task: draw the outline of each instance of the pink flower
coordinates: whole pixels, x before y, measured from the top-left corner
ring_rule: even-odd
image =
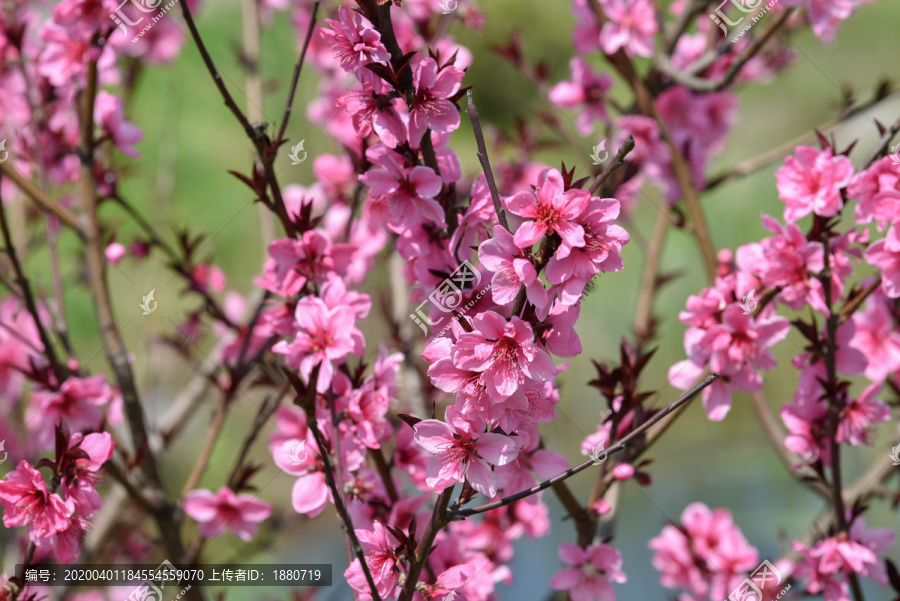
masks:
[[[564,543],[559,546],[559,558],[572,567],[562,569],[554,575],[550,582],[552,589],[569,591],[571,601],[615,601],[616,597],[611,582],[625,583],[628,577],[621,571],[622,559],[619,551],[605,544],[593,544],[585,548],[574,544]]]
[[[308,230],[298,239],[282,238],[274,240],[268,247],[269,257],[265,265],[265,275],[255,280],[256,284],[276,294],[287,297],[295,296],[310,282],[321,284],[326,280],[328,274],[333,272],[342,273],[352,251],[347,244],[333,244],[328,236],[317,230]]]
[[[560,107],[572,109],[583,108],[577,119],[577,125],[582,135],[589,135],[594,130],[593,121],[600,120],[609,123],[610,120],[605,105],[607,92],[612,86],[612,79],[606,74],[597,75],[583,58],[576,56],[571,59],[570,63],[571,81],[564,81],[557,84],[549,91],[549,99]]]
[[[400,155],[383,145],[377,145],[366,150],[366,158],[376,166],[360,176],[360,180],[371,188],[371,196],[382,197],[386,200],[391,219],[390,223],[399,227],[418,225],[425,220],[430,220],[440,226],[445,225],[443,208],[434,198],[441,190],[443,184],[441,179],[431,168],[419,165],[409,168],[405,166]]]
[[[460,122],[459,110],[449,99],[459,91],[464,72],[451,65],[439,70],[436,61],[430,57],[422,60],[416,68],[413,81],[414,89],[414,97],[409,116],[409,143],[414,147],[418,147],[427,128],[439,133],[448,133],[458,129]]]
[[[389,61],[390,55],[381,41],[381,35],[373,26],[371,22],[356,11],[349,9],[345,6],[339,6],[338,11],[339,20],[325,19],[332,29],[321,29],[321,36],[330,44],[334,56],[339,59],[341,67],[349,73],[354,73],[368,63],[374,62]]]
[[[104,136],[108,136],[119,150],[131,157],[139,157],[140,153],[132,146],[143,139],[143,135],[139,127],[125,120],[124,106],[121,99],[101,89],[97,95],[94,108],[94,119],[100,127]]]
[[[337,99],[337,104],[342,107],[350,114],[353,125],[359,137],[363,138],[369,135],[374,131],[385,145],[391,148],[395,148],[402,142],[406,140],[406,126],[400,114],[395,110],[394,101],[388,94],[391,90],[384,85],[381,79],[373,83],[364,81],[362,91],[352,91],[348,92]]]
[[[229,487],[223,487],[216,493],[204,489],[191,491],[185,496],[184,507],[185,513],[198,522],[200,535],[206,538],[213,538],[223,533],[226,528],[245,541],[251,540],[256,532],[259,524],[272,514],[272,506],[250,494],[236,495]]]
[[[75,433],[71,438],[71,448],[77,447],[86,452],[89,457],[77,459],[74,468],[67,472],[61,484],[62,491],[66,499],[71,499],[74,505],[75,511],[88,519],[94,512],[102,507],[102,500],[94,488],[100,479],[97,474],[105,463],[112,458],[114,447],[110,433],[91,433],[84,437],[81,433]]]
[[[890,407],[882,401],[874,400],[875,396],[880,392],[882,387],[882,383],[873,383],[866,387],[858,398],[849,403],[842,409],[835,439],[838,443],[848,443],[855,446],[868,444],[874,424],[889,421],[891,417]]]
[[[886,377],[900,368],[900,334],[895,327],[888,299],[879,290],[870,296],[865,309],[856,311],[852,317],[855,328],[855,333],[849,344],[863,353],[867,360],[865,375],[871,381],[883,381]]]
[[[105,250],[105,254],[107,261],[114,265],[118,264],[126,255],[126,249],[121,243],[114,242],[109,244]]]
[[[537,307],[544,307],[547,302],[547,294],[531,261],[525,258],[520,248],[514,243],[512,235],[503,227],[498,225],[492,229],[493,238],[485,241],[479,246],[478,255],[483,265],[494,273],[491,283],[491,291],[494,302],[500,305],[510,304],[517,295],[521,285],[525,285],[528,300]]]
[[[473,424],[463,419],[453,407],[448,407],[446,416],[447,423],[432,419],[421,421],[415,425],[415,442],[431,455],[427,468],[426,484],[437,493],[456,483],[469,482],[474,489],[490,497],[497,495],[497,477],[491,469],[491,465],[501,466],[514,460],[518,452],[515,444],[509,437],[496,433],[475,431]]]
[[[900,163],[895,163],[892,156],[887,156],[875,162],[867,169],[857,174],[847,189],[848,196],[858,200],[855,212],[857,222],[861,224],[868,223],[874,219],[882,226],[887,223],[900,221]]]
[[[34,391],[29,405],[26,411],[26,418],[29,428],[37,434],[36,444],[41,447],[49,447],[53,445],[55,427],[61,419],[65,419],[73,431],[86,431],[99,429],[104,415],[104,409],[113,399],[113,392],[107,384],[105,375],[99,374],[88,378],[72,377],[65,381],[57,391],[39,389]]]
[[[865,252],[865,260],[870,264],[882,270],[882,290],[888,298],[900,298],[900,237],[897,226],[892,226],[886,237],[871,244]]]
[[[527,220],[517,230],[514,237],[515,245],[527,250],[549,233],[557,233],[562,239],[562,244],[556,254],[561,258],[567,256],[572,248],[585,246],[584,229],[574,221],[585,209],[590,201],[589,192],[575,189],[565,191],[562,177],[558,169],[546,168],[539,174],[535,192],[521,192],[505,199],[505,203],[510,212]]]
[[[888,580],[884,565],[879,561],[878,556],[894,545],[895,534],[889,530],[879,529],[868,530],[862,517],[857,517],[851,525],[848,533],[823,539],[812,549],[798,541],[794,541],[793,546],[800,554],[802,558],[793,575],[798,579],[806,581],[806,590],[813,595],[824,594],[825,601],[849,601],[849,575],[854,573],[860,576],[871,578],[882,587],[887,586]]]
[[[786,204],[784,215],[785,220],[793,222],[812,213],[825,217],[832,217],[840,211],[843,205],[840,190],[850,183],[854,174],[853,165],[846,156],[834,156],[831,149],[821,150],[808,146],[801,146],[796,148],[794,156],[787,157],[783,166],[776,171],[776,179],[779,196]]]
[[[702,503],[691,503],[681,515],[682,526],[666,525],[659,536],[649,541],[649,547],[655,552],[652,562],[654,567],[661,572],[660,584],[673,589],[687,589],[695,599],[723,599],[744,579],[744,574],[757,566],[759,561],[757,550],[749,544],[738,527],[734,525],[730,512],[725,509],[712,510]]]
[[[527,322],[515,316],[509,321],[493,311],[486,311],[473,318],[473,331],[461,334],[450,355],[453,365],[459,369],[481,373],[484,383],[489,391],[503,397],[508,397],[517,391],[525,380],[548,381],[555,377],[556,369],[549,354],[534,344],[532,327]]]
[[[655,12],[651,0],[603,0],[601,3],[609,20],[602,28],[599,39],[605,53],[613,54],[622,48],[629,57],[652,57],[654,45],[654,38],[658,31],[658,25]]]
[[[320,365],[317,389],[321,394],[327,391],[331,383],[334,372],[334,364],[343,362],[347,355],[351,353],[362,356],[365,348],[365,340],[355,324],[356,316],[352,307],[343,305],[330,308],[322,299],[311,296],[305,296],[297,304],[295,315],[297,330],[294,340],[277,342],[273,347],[274,352],[287,355],[286,362],[298,370],[308,382],[314,367]]]
[[[787,337],[790,325],[786,318],[774,315],[774,308],[770,305],[756,318],[746,314],[736,301],[725,307],[720,315],[721,323],[704,328],[691,327],[685,334],[685,349],[691,359],[677,363],[669,370],[669,381],[678,389],[688,389],[708,364],[712,371],[720,374],[720,378],[704,390],[703,403],[710,420],[719,421],[725,418],[731,407],[731,393],[737,390],[756,391],[762,388],[762,379],[757,369],[772,369],[775,365],[775,358],[768,349]],[[691,319],[682,315],[682,322]]]
[[[815,275],[824,269],[824,251],[821,242],[809,242],[800,228],[792,223],[782,226],[776,219],[764,214],[762,220],[765,228],[775,233],[774,237],[764,238],[761,242],[747,244],[737,249],[736,260],[738,268],[743,272],[755,276],[767,288],[782,289],[777,298],[791,309],[799,310],[807,304],[828,317],[829,311],[825,301],[825,291],[821,282]]]
[[[629,242],[630,236],[623,228],[612,222],[619,216],[620,204],[617,199],[592,197],[583,212],[573,221],[584,231],[584,246],[573,248],[571,252],[562,256],[558,252],[553,256],[547,266],[546,275],[550,283],[560,285],[563,291],[562,302],[567,305],[572,305],[580,298],[586,283],[598,273],[620,271],[625,267],[621,257],[622,247]]]
[[[396,550],[400,547],[400,543],[385,527],[381,522],[376,521],[373,525],[373,530],[356,529],[355,532],[363,549],[366,562],[379,594],[383,598],[392,598],[394,590],[398,585],[400,576],[403,571]],[[346,580],[355,591],[364,595],[369,591],[369,586],[357,557],[344,573]]]
[[[851,16],[860,0],[786,0],[785,5],[789,7],[798,6],[805,6],[807,16],[812,26],[813,33],[822,41],[827,42],[833,39],[839,23]]]
[[[49,493],[43,476],[27,462],[22,460],[14,471],[9,473],[4,481],[0,482],[0,504],[5,508],[3,523],[8,528],[27,526],[29,537],[36,546],[42,548],[53,546],[56,542],[57,535],[68,528],[74,511],[74,504],[64,501],[58,495]]]

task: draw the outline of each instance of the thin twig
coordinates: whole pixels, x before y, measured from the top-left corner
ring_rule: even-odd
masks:
[[[608,179],[613,173],[617,169],[624,164],[624,157],[633,150],[635,146],[633,136],[629,135],[628,139],[622,144],[613,160],[598,176],[589,189],[591,195],[596,194],[600,188]]]
[[[477,109],[474,103],[472,90],[467,90],[467,111],[472,124],[478,149],[477,156],[481,164],[499,222],[507,231],[511,231],[502,205],[487,151],[483,133]]]
[[[482,513],[505,506],[553,486],[556,482],[561,482],[597,463],[593,459],[589,459],[583,463],[535,486],[520,492],[490,503],[467,509],[450,509],[448,517],[452,520],[456,520]],[[674,401],[663,408],[617,443],[605,451],[608,457],[625,449],[629,442],[690,400],[718,378],[718,374],[713,373],[708,376],[700,383]]]
[[[399,596],[399,601],[411,601],[415,592],[419,577],[428,559],[436,535],[451,521],[448,515],[447,509],[454,487],[450,486],[441,493],[436,502],[429,522],[417,547],[414,560],[411,565],[401,592]]]
[[[60,363],[56,354],[55,348],[40,318],[30,284],[18,259],[17,253],[10,232],[6,216],[5,206],[0,198],[0,226],[7,252],[16,276],[16,282],[21,290],[22,298],[28,311],[32,318],[44,348],[43,351],[47,358],[60,384],[68,377],[68,368]]]
[[[143,412],[128,353],[115,320],[106,279],[106,265],[102,250],[97,207],[97,193],[93,167],[94,163],[93,114],[95,98],[97,93],[98,73],[96,59],[88,63],[86,87],[82,94],[82,114],[79,155],[81,159],[81,170],[80,174],[83,210],[85,216],[86,254],[88,278],[92,292],[95,310],[102,334],[107,344],[107,356],[120,390],[136,454],[142,458],[139,468],[153,489],[152,494],[160,500],[156,509],[152,514],[156,521],[166,552],[175,564],[184,558],[184,548],[180,535],[173,507],[169,502],[161,482],[155,458],[148,444],[147,433]],[[187,599],[202,601],[203,597],[200,587],[194,587],[187,592]]]
[[[54,215],[71,228],[82,238],[86,238],[85,232],[81,229],[78,218],[67,209],[52,201],[31,182],[15,169],[12,159],[8,160],[0,164],[0,171],[11,179],[23,193],[37,205],[42,210],[50,213]]]
[[[306,35],[300,55],[294,69],[289,94],[280,126],[275,139],[276,146],[281,143],[291,115],[296,90],[305,59],[306,53],[314,31],[319,4],[319,0],[316,0],[313,6],[312,12]]]

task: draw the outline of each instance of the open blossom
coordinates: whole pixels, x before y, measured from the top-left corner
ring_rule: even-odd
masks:
[[[758,551],[748,543],[741,531],[733,522],[731,514],[727,509],[711,509],[702,503],[691,503],[681,515],[681,527],[666,524],[659,536],[649,541],[649,547],[654,551],[653,566],[660,571],[660,583],[667,588],[689,590],[694,599],[723,599],[744,579],[744,574],[754,569],[759,563]]]
[[[510,212],[527,220],[515,232],[514,240],[517,246],[523,249],[531,248],[534,244],[550,233],[557,233],[562,239],[562,243],[556,255],[563,258],[569,254],[571,248],[584,246],[584,229],[575,223],[576,218],[584,211],[590,200],[590,194],[584,190],[572,189],[565,191],[562,176],[559,171],[553,168],[546,168],[539,174],[535,192],[520,192],[506,199],[505,203]]]
[[[293,341],[281,341],[272,347],[274,352],[286,355],[286,363],[299,370],[307,382],[314,368],[320,366],[317,389],[321,393],[326,392],[330,386],[334,372],[334,364],[343,362],[349,354],[364,355],[365,343],[362,334],[356,326],[356,314],[351,306],[341,305],[330,307],[319,297],[306,296],[297,303],[295,315],[297,329]]]
[[[418,165],[411,168],[407,167],[400,155],[383,145],[378,145],[367,149],[366,158],[376,166],[360,176],[359,180],[371,188],[371,195],[376,198],[383,197],[387,204],[391,224],[401,227],[406,227],[420,224],[424,220],[429,220],[438,225],[444,225],[444,211],[435,198],[440,192],[443,184],[441,178],[429,167]]]
[[[433,132],[448,133],[458,128],[460,123],[459,111],[450,99],[459,91],[464,72],[451,65],[439,70],[436,61],[430,57],[422,60],[416,68],[413,79],[414,93],[413,105],[409,114],[409,143],[417,148],[426,130],[430,128]]]
[[[548,381],[555,377],[556,369],[550,356],[546,351],[534,344],[532,327],[527,322],[517,317],[509,321],[493,311],[486,311],[473,318],[473,331],[461,334],[451,352],[452,364],[460,369],[480,372],[489,391],[504,397],[514,394],[525,380]]]
[[[795,578],[805,581],[807,591],[813,595],[823,594],[825,601],[848,601],[852,598],[849,593],[849,575],[854,574],[870,578],[883,587],[888,586],[888,578],[884,565],[878,557],[894,545],[895,535],[892,531],[884,529],[868,529],[862,517],[858,516],[852,523],[847,534],[841,533],[835,536],[823,539],[811,548],[799,541],[794,541],[793,546],[800,554],[802,558],[793,574]]]
[[[139,157],[140,153],[132,146],[143,139],[143,134],[138,126],[125,120],[125,109],[121,99],[101,89],[97,94],[94,110],[94,119],[100,126],[103,134],[109,136],[117,148],[130,157]]]
[[[863,353],[867,361],[865,376],[875,382],[882,381],[890,374],[900,369],[900,335],[895,326],[889,301],[880,290],[870,296],[864,309],[855,311],[852,319],[855,326],[855,333],[849,344]]]
[[[547,266],[546,273],[549,282],[559,286],[562,291],[560,298],[564,305],[572,305],[580,299],[586,283],[598,273],[620,271],[625,267],[621,257],[622,247],[629,242],[630,236],[623,228],[612,222],[619,216],[620,202],[613,198],[591,197],[590,201],[581,214],[573,221],[583,229],[584,246],[573,248],[568,255],[562,256],[558,253],[553,256]]]
[[[49,447],[53,443],[56,424],[62,419],[66,420],[73,431],[95,430],[99,428],[104,416],[105,409],[114,398],[112,390],[107,383],[105,375],[99,374],[86,378],[71,377],[64,382],[58,390],[35,390],[26,412],[26,417],[29,428],[37,435],[37,444],[42,447]]]
[[[427,468],[426,484],[437,493],[452,485],[468,480],[474,489],[490,497],[497,495],[497,478],[490,465],[501,466],[515,459],[518,453],[515,443],[508,437],[498,433],[477,431],[473,423],[466,420],[453,407],[449,407],[446,414],[447,422],[432,419],[421,421],[414,426],[416,443],[431,455]]]
[[[856,221],[861,224],[870,223],[874,218],[882,227],[886,224],[900,221],[900,162],[895,161],[893,156],[887,156],[875,162],[868,168],[857,174],[847,189],[848,196],[857,200],[855,212]]]
[[[332,29],[321,29],[321,35],[331,46],[334,56],[340,60],[341,67],[349,73],[354,73],[366,64],[373,62],[387,61],[391,57],[381,41],[381,35],[366,18],[359,13],[342,5],[338,9],[339,20],[325,19]]]
[[[230,529],[237,536],[245,541],[251,540],[255,534],[259,524],[271,515],[272,506],[251,494],[236,495],[229,487],[222,487],[215,493],[208,490],[192,490],[185,496],[184,512],[198,522],[201,536],[211,538],[221,535],[226,529]]]
[[[891,414],[890,408],[885,402],[873,399],[882,389],[882,383],[873,383],[866,387],[860,395],[849,403],[842,409],[835,439],[839,443],[846,443],[856,446],[869,443],[870,436],[875,424],[891,420]]]
[[[398,584],[402,570],[396,550],[400,546],[399,542],[381,522],[375,521],[372,530],[356,529],[355,532],[364,552],[366,562],[379,594],[383,598],[394,598],[393,593]],[[352,588],[364,598],[371,599],[369,585],[357,557],[350,565],[344,573],[345,578]]]
[[[77,512],[85,518],[89,518],[94,512],[102,507],[102,501],[95,488],[100,479],[97,474],[105,463],[112,458],[114,447],[111,435],[106,432],[101,433],[92,433],[84,436],[80,433],[75,433],[71,440],[71,446],[80,448],[88,454],[88,458],[76,459],[74,468],[67,473],[61,484],[61,488],[66,499],[71,499]]]
[[[762,378],[757,370],[775,367],[775,358],[768,349],[786,338],[790,327],[788,319],[774,315],[774,308],[770,305],[756,318],[746,313],[738,302],[732,302],[721,311],[720,322],[701,328],[695,327],[689,328],[685,335],[685,349],[690,359],[677,363],[670,368],[668,381],[678,388],[686,390],[698,379],[708,364],[712,371],[720,374],[719,378],[703,391],[703,403],[709,418],[714,421],[723,420],[731,408],[731,394],[735,391],[759,391],[762,387]],[[690,316],[681,316],[682,321],[690,320]]]
[[[607,54],[613,54],[621,48],[629,57],[649,57],[653,55],[654,38],[658,31],[658,24],[654,8],[650,0],[602,0],[601,4],[604,8],[609,21],[603,25],[600,35],[600,43]]]
[[[784,218],[788,221],[796,221],[812,213],[825,217],[831,217],[837,214],[843,206],[840,190],[850,184],[854,174],[853,165],[846,156],[834,156],[831,149],[819,150],[810,146],[801,146],[796,148],[794,156],[786,157],[784,165],[776,171],[776,179],[779,196],[785,203]]]
[[[616,597],[611,582],[625,583],[628,579],[621,569],[622,559],[619,551],[605,544],[594,544],[584,548],[574,544],[565,543],[559,546],[559,558],[572,567],[565,568],[556,573],[550,581],[550,585],[554,590],[568,590],[572,601],[614,601]]]
[[[4,481],[0,482],[0,503],[4,508],[3,524],[8,528],[27,526],[30,540],[39,548],[51,547],[55,544],[57,535],[68,528],[75,509],[72,501],[65,501],[56,493],[49,493],[43,476],[27,462],[22,460],[14,471],[9,473]]]
[[[608,123],[610,119],[606,109],[606,94],[612,86],[612,78],[606,74],[597,75],[583,58],[576,56],[571,59],[570,63],[571,81],[564,81],[557,84],[549,91],[549,99],[560,107],[572,109],[581,109],[577,119],[577,125],[582,135],[589,135],[594,129],[593,120],[600,120]]]
[[[822,41],[828,42],[833,39],[840,22],[849,18],[858,4],[860,4],[859,0],[785,0],[785,6],[790,7],[800,6],[806,8],[806,14],[811,24],[813,33]]]
[[[379,78],[371,82],[367,80],[363,82],[363,87],[361,91],[353,90],[348,92],[337,99],[337,104],[345,109],[351,116],[353,125],[359,137],[363,138],[370,135],[374,131],[386,146],[394,148],[406,139],[406,125],[400,113],[395,109],[394,100],[388,95],[391,91]]]
[[[797,224],[789,223],[783,226],[775,219],[763,214],[762,219],[765,228],[776,235],[772,237],[765,238],[758,243],[749,243],[738,248],[736,255],[737,266],[742,272],[756,276],[765,287],[780,290],[777,299],[792,309],[799,310],[806,304],[826,316],[830,314],[825,299],[824,287],[816,275],[824,269],[824,250],[821,243],[809,241]]]
[[[865,260],[870,264],[882,270],[882,290],[888,298],[900,298],[900,235],[896,226],[892,226],[886,237],[871,244],[865,252]]]
[[[479,245],[478,256],[484,266],[494,273],[491,283],[491,292],[495,303],[502,305],[510,303],[515,299],[521,285],[526,286],[527,300],[539,308],[547,304],[547,294],[532,262],[524,257],[522,250],[514,243],[512,235],[504,227],[497,225],[492,230],[493,237]]]

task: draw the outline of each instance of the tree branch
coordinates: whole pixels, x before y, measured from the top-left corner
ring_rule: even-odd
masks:
[[[580,465],[565,471],[533,487],[490,503],[467,509],[450,509],[448,517],[452,520],[457,520],[505,506],[539,492],[567,479],[595,464],[594,459],[589,459]],[[700,383],[674,401],[663,408],[617,443],[605,451],[608,457],[625,449],[628,443],[687,402],[693,398],[717,379],[719,375],[714,373],[708,376]]]

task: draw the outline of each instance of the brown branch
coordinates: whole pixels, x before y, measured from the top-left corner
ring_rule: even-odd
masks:
[[[672,64],[668,55],[664,54],[657,55],[654,62],[654,68],[670,78],[676,83],[697,92],[718,92],[732,85],[743,67],[759,53],[764,45],[782,28],[787,21],[798,9],[794,8],[783,12],[768,26],[761,36],[754,41],[729,67],[723,76],[715,80],[699,77],[693,74],[699,70],[697,64],[692,70],[678,69]],[[711,53],[712,58],[718,58],[719,52]],[[705,69],[707,61],[700,63]]]
[[[641,285],[636,303],[633,327],[638,343],[648,340],[651,334],[653,317],[652,313],[653,301],[656,295],[656,288],[658,281],[658,272],[667,231],[671,223],[669,205],[664,200],[658,208],[658,213],[645,257],[642,274]]]
[[[580,465],[565,471],[533,487],[490,503],[467,509],[451,509],[448,516],[452,520],[456,520],[482,513],[505,506],[539,492],[567,479],[595,464],[594,459],[589,459]],[[693,398],[717,379],[719,374],[709,374],[705,379],[671,403],[661,409],[640,426],[631,432],[610,448],[605,450],[607,457],[624,450],[631,441],[652,427]]]
[[[677,181],[699,243],[709,281],[715,280],[717,266],[715,249],[700,202],[698,193],[694,186],[691,168],[672,137],[664,121],[654,105],[653,99],[646,85],[636,70],[633,63],[623,50],[619,49],[616,54],[606,56],[619,73],[632,88],[638,108],[642,114],[652,118],[656,121],[662,138],[670,148],[672,169]],[[598,0],[589,0],[601,26],[608,21]]]
[[[217,440],[222,430],[231,403],[226,400],[217,409],[211,425],[208,428],[206,437],[200,453],[181,491],[180,497],[184,498],[188,492],[193,491],[208,463]]]
[[[300,56],[295,66],[290,86],[290,90],[281,123],[277,134],[275,138],[275,145],[277,146],[281,143],[291,115],[294,98],[299,79],[305,60],[306,53],[314,31],[319,4],[319,0],[316,0],[313,6],[312,13]]]
[[[382,601],[366,560],[362,546],[355,531],[351,517],[343,502],[341,494],[334,477],[334,469],[330,459],[330,454],[324,443],[317,421],[315,404],[317,395],[317,385],[321,364],[317,364],[309,376],[306,390],[297,389],[298,394],[304,394],[304,409],[307,414],[308,426],[314,437],[320,455],[323,462],[326,483],[331,493],[338,513],[350,542],[355,555],[359,561],[374,601]]]
[[[296,229],[288,213],[273,169],[274,153],[270,152],[271,144],[266,135],[264,126],[254,127],[237,105],[229,92],[206,47],[195,24],[187,2],[181,2],[183,16],[186,22],[204,63],[226,105],[241,125],[247,136],[256,148],[259,159],[263,165],[267,182],[271,190],[274,201],[274,208],[288,236],[292,237],[296,236]]]
[[[12,160],[8,160],[0,164],[0,171],[11,179],[24,194],[42,210],[52,214],[58,218],[72,229],[83,239],[87,237],[79,224],[78,218],[67,209],[52,201],[29,180],[16,170],[12,163]]]
[[[484,137],[477,109],[474,103],[472,90],[467,90],[467,111],[474,130],[478,150],[477,156],[481,164],[499,222],[507,231],[511,231],[502,205],[486,148]]]
[[[107,346],[107,356],[116,378],[123,400],[126,417],[129,425],[136,454],[142,458],[139,469],[152,488],[152,493],[159,501],[153,513],[167,554],[175,564],[183,559],[185,552],[179,533],[173,506],[169,503],[162,485],[153,453],[148,444],[147,432],[142,408],[127,350],[115,321],[106,278],[106,266],[101,244],[101,237],[98,219],[98,200],[93,168],[94,162],[93,114],[97,88],[97,63],[93,59],[88,65],[86,89],[81,94],[82,108],[79,156],[81,160],[80,180],[85,223],[87,272],[100,329]],[[203,597],[200,587],[194,587],[187,592],[187,598],[193,601],[202,601]]]
[[[426,563],[436,536],[451,520],[448,514],[447,510],[454,487],[450,486],[441,493],[436,502],[433,510],[431,519],[428,524],[417,547],[414,560],[411,565],[399,597],[399,601],[411,601],[416,589],[418,578]]]
[[[624,164],[624,157],[633,150],[635,146],[633,136],[629,135],[628,139],[622,144],[612,162],[599,174],[594,182],[589,188],[589,192],[592,196],[597,193],[600,188],[619,167]]]
[[[27,310],[32,317],[47,358],[60,385],[68,376],[68,369],[59,360],[56,354],[55,348],[40,318],[38,310],[29,281],[25,274],[17,254],[10,232],[7,220],[5,206],[0,198],[0,227],[5,245],[6,252],[10,259],[22,297]]]

